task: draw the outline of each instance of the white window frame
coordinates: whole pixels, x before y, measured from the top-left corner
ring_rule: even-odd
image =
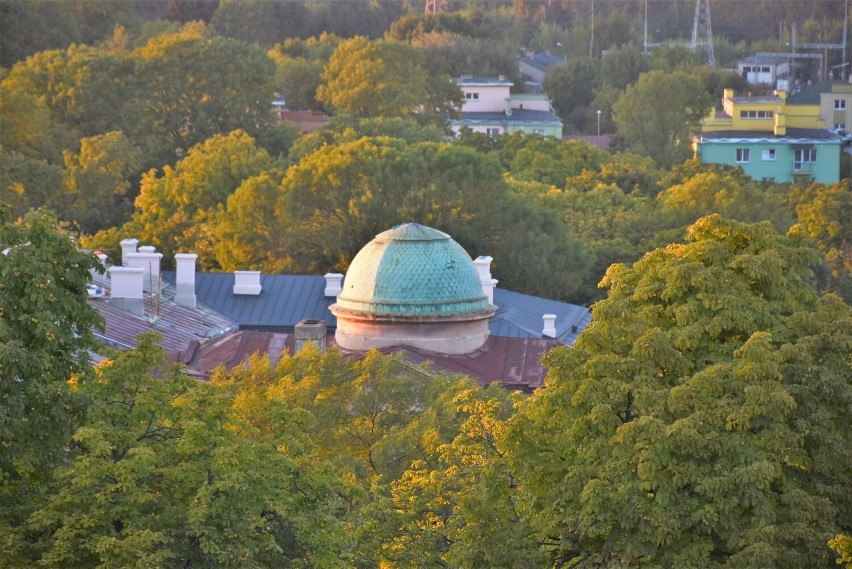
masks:
[[[490,137],[493,137],[498,136],[502,133],[499,127],[487,127],[486,130],[486,135]]]
[[[777,153],[775,148],[768,149],[763,149],[761,155],[762,161],[775,161],[777,157]]]
[[[736,164],[745,164],[750,163],[750,148],[736,148]]]
[[[794,151],[794,170],[802,170],[804,164],[812,164],[817,162],[817,148],[796,148]]]
[[[466,100],[473,101],[478,101],[479,99],[479,93],[477,92],[466,92],[465,95]]]
[[[774,111],[758,110],[740,110],[740,118],[746,120],[761,120],[770,119],[774,118]]]
[[[846,108],[846,100],[844,99],[835,99],[834,102],[834,110],[845,110]]]

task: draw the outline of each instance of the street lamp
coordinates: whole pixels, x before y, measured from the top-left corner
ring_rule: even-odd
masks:
[[[597,117],[597,135],[600,136],[600,123],[602,110],[598,110],[596,111]]]

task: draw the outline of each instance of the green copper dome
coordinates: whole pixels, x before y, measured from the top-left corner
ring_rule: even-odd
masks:
[[[483,292],[478,273],[470,257],[461,246],[444,233],[415,223],[408,223],[379,234],[355,256],[346,275],[343,291],[337,298],[337,308],[357,313],[398,316],[448,316],[488,311],[489,303]]]

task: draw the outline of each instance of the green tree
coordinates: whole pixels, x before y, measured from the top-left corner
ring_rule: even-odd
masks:
[[[130,57],[135,64],[136,87],[145,98],[137,102],[141,110],[141,120],[134,129],[122,130],[147,151],[149,167],[173,163],[191,148],[212,136],[241,129],[256,137],[270,128],[274,120],[271,104],[273,90],[274,64],[259,48],[248,46],[238,41],[216,37],[202,23],[187,24],[180,32],[156,36],[144,46],[131,52]]]
[[[521,483],[529,516],[554,565],[681,567],[828,567],[832,559],[825,542],[841,530],[848,530],[852,453],[844,418],[851,396],[848,359],[852,311],[836,297],[818,298],[811,283],[816,254],[799,240],[781,237],[768,223],[746,225],[711,215],[689,228],[687,243],[653,251],[632,266],[611,266],[604,283],[611,288],[607,299],[593,306],[593,321],[572,350],[556,350],[547,355],[548,387],[531,398],[510,424],[506,439],[511,463]]]
[[[824,255],[832,276],[831,288],[843,296],[847,302],[852,302],[852,191],[850,191],[850,182],[847,180],[836,184],[829,185],[813,184],[806,188],[797,189],[795,197],[797,202],[796,211],[800,227],[809,237],[815,241],[820,251]]]
[[[449,77],[430,77],[424,66],[425,60],[422,51],[407,44],[384,40],[371,41],[364,37],[356,37],[340,43],[323,71],[323,83],[317,91],[317,98],[338,113],[366,117],[383,116],[387,117],[411,115],[416,112],[424,112],[428,115],[448,111],[460,101],[460,91],[447,86]]]
[[[345,270],[353,256],[377,234],[399,223],[415,221],[444,230],[475,256],[493,251],[501,252],[494,271],[505,287],[545,296],[569,298],[587,267],[587,259],[579,243],[571,239],[558,219],[518,196],[502,177],[498,163],[467,147],[427,142],[409,145],[398,139],[365,138],[336,146],[323,147],[289,169],[282,185],[283,193],[277,207],[280,258],[287,258],[292,271],[325,272],[332,268]]]
[[[54,208],[62,203],[63,175],[62,169],[43,160],[32,159],[16,152],[9,152],[1,151],[0,156],[0,202],[4,202],[9,208],[9,213],[12,219],[17,219],[23,216],[27,211],[51,204]]]
[[[613,106],[613,113],[620,134],[624,136],[631,150],[651,157],[662,167],[670,167],[686,159],[691,151],[691,136],[700,121],[712,109],[712,102],[700,80],[683,72],[666,73],[661,71],[652,71],[641,75],[636,84],[629,87]]]
[[[587,129],[585,118],[586,110],[591,102],[600,82],[599,61],[585,57],[578,57],[570,60],[565,64],[552,67],[545,78],[542,85],[551,100],[556,111],[560,117],[581,129]]]
[[[272,160],[265,150],[256,147],[253,139],[244,131],[234,131],[227,135],[215,136],[188,151],[187,156],[174,167],[165,167],[161,177],[153,169],[142,176],[140,195],[136,200],[136,212],[126,228],[128,234],[137,233],[138,238],[155,246],[168,256],[182,249],[199,253],[199,265],[210,268],[215,266],[214,244],[207,233],[208,225],[215,217],[218,205],[224,203],[244,181],[269,169],[272,165]]]
[[[197,381],[168,368],[165,352],[154,344],[156,337],[142,336],[138,347],[98,364],[96,380],[84,388],[92,401],[85,423],[75,433],[68,464],[57,469],[57,485],[44,506],[30,517],[31,526],[40,532],[45,548],[39,564],[46,567],[141,567],[145,566],[272,567],[346,567],[341,555],[344,541],[341,522],[346,485],[320,465],[305,459],[303,452],[275,444],[231,408],[232,400],[226,390]],[[279,442],[287,435],[298,441],[298,432],[283,432],[285,414],[277,409],[278,425],[269,425]]]
[[[132,184],[127,180],[139,175],[141,151],[126,138],[123,133],[114,131],[98,136],[81,139],[79,153],[65,152],[66,171],[66,188],[68,204],[64,218],[76,224],[80,231],[88,234],[124,223],[132,211],[131,191]]]
[[[90,279],[90,271],[101,266],[93,255],[78,251],[69,238],[57,231],[54,219],[42,209],[28,214],[18,223],[11,223],[5,210],[0,228],[0,399],[2,403],[0,414],[0,543],[9,566],[25,566],[30,542],[22,533],[24,519],[38,503],[43,485],[51,476],[52,468],[80,420],[83,403],[70,384],[83,384],[91,371],[89,353],[98,345],[93,332],[103,326],[102,318],[88,302],[86,286]]]
[[[633,45],[609,51],[601,58],[601,85],[613,87],[620,90],[624,90],[630,85],[636,82],[641,74],[649,70],[648,59]]]

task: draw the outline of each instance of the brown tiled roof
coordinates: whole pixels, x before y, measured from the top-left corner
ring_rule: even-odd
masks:
[[[418,367],[428,362],[430,370],[435,373],[445,373],[462,374],[470,377],[482,385],[487,385],[496,381],[507,388],[530,392],[539,387],[543,387],[546,370],[541,363],[541,358],[548,350],[564,345],[556,340],[500,337],[491,335],[482,348],[471,353],[462,355],[447,355],[405,346],[395,346],[378,350],[383,353],[399,357],[404,361]],[[268,354],[274,366],[278,362],[284,350],[291,354],[295,343],[293,334],[250,331],[241,331],[202,343],[196,342],[177,359],[202,376],[206,376],[220,365],[230,369],[248,360],[254,354]],[[358,361],[366,352],[341,351],[347,357]],[[327,346],[335,347],[334,337],[331,333],[327,338]]]

